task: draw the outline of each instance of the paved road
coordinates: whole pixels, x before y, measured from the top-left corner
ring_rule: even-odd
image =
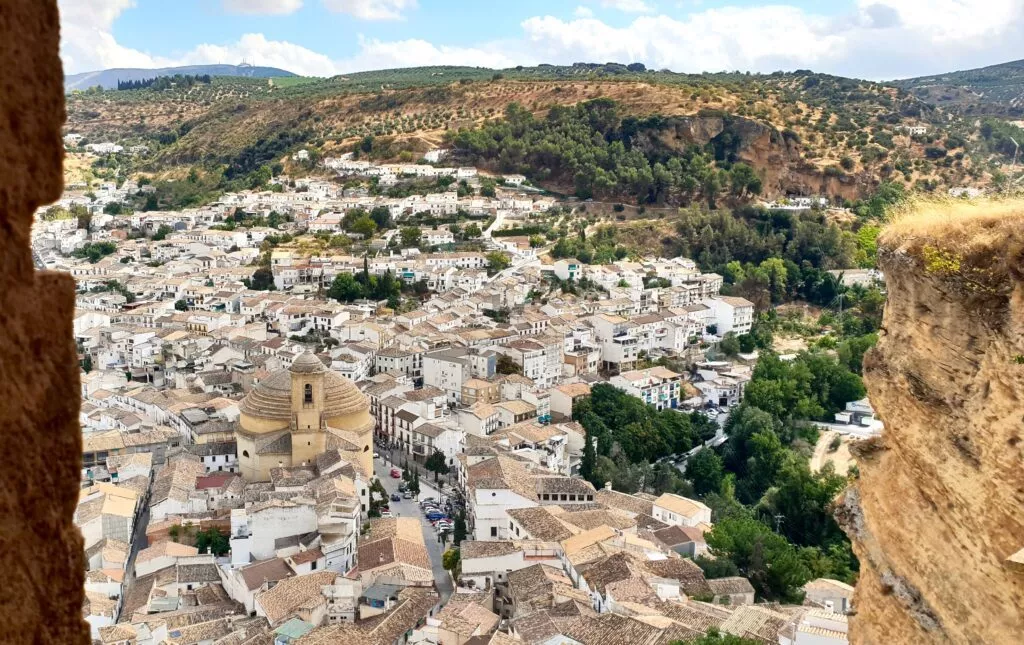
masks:
[[[129,556],[126,564],[125,575],[125,583],[123,589],[122,599],[128,597],[135,582],[134,567],[134,563],[138,552],[148,546],[146,531],[148,527],[150,517],[149,502],[148,494],[144,497],[142,510],[135,524],[133,537]],[[120,616],[116,619],[119,620]]]
[[[434,529],[421,513],[417,500],[403,498],[400,502],[389,501],[390,511],[397,517],[414,517],[420,520],[426,546],[431,562],[436,586],[441,597],[441,605],[445,604],[454,591],[454,587],[450,576],[443,566],[442,558],[444,547],[439,543],[437,535]],[[399,483],[403,480],[390,477],[390,466],[378,457],[375,461],[375,470],[389,496],[397,491]],[[437,493],[426,487],[421,478],[421,498],[430,497],[438,498]]]

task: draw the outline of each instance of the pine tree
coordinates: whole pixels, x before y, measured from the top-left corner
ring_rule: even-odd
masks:
[[[593,481],[596,465],[596,452],[594,444],[588,432],[585,437],[585,443],[580,468],[580,476],[597,486],[599,484]]]
[[[453,543],[456,547],[466,538],[467,530],[464,511],[460,511],[457,515],[453,525],[454,535]]]

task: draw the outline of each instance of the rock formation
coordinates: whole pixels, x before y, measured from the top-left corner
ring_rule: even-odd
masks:
[[[884,437],[857,445],[860,479],[844,496],[837,515],[852,538],[861,566],[851,625],[851,643],[1020,643],[1024,637],[1024,573],[1007,559],[1024,547],[1024,292],[1024,202],[921,204],[889,226],[880,239],[880,265],[886,276],[888,299],[878,346],[865,357],[865,378],[871,399],[885,426]]]
[[[70,275],[34,271],[30,246],[30,228],[35,208],[59,199],[62,189],[62,154],[61,129],[64,119],[63,75],[59,55],[59,18],[56,0],[5,0],[0,8],[0,128],[0,452],[5,456],[5,467],[0,470],[0,569],[5,577],[0,589],[0,642],[49,643],[89,643],[89,629],[82,617],[84,558],[81,535],[73,523],[80,480],[81,440],[77,417],[80,404],[79,369],[71,331],[76,288]]]

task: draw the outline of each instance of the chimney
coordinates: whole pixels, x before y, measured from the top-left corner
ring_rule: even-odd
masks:
[[[612,484],[609,480],[609,482],[605,482],[604,487],[604,489],[609,491],[613,490],[612,488]]]

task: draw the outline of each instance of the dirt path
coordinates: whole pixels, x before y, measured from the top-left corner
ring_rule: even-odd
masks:
[[[813,455],[810,461],[811,472],[818,472],[827,462],[832,462],[837,474],[846,475],[850,465],[856,464],[850,453],[849,448],[850,438],[834,431],[822,432],[815,447]],[[841,438],[841,444],[835,452],[829,452],[830,445],[836,436]]]

